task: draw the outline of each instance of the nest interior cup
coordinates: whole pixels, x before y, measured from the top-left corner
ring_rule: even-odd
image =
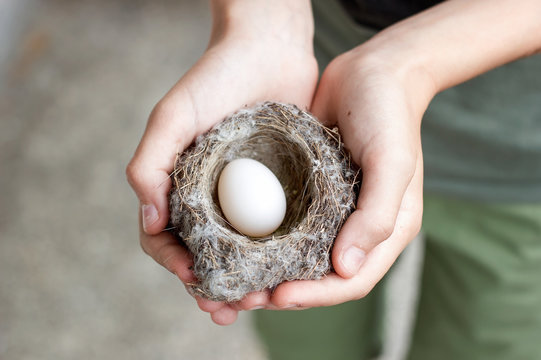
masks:
[[[357,172],[347,152],[342,146],[338,132],[324,127],[310,114],[292,105],[268,102],[250,108],[245,108],[228,117],[209,132],[197,138],[193,145],[177,157],[173,174],[173,185],[170,195],[170,207],[172,231],[189,249],[194,256],[193,271],[199,282],[190,285],[195,294],[212,300],[231,302],[241,300],[247,293],[275,287],[283,281],[320,278],[331,271],[330,253],[334,239],[349,214],[353,211],[358,187]],[[277,176],[286,194],[287,208],[284,221],[274,233],[262,238],[251,238],[241,234],[228,224],[219,207],[217,185],[220,173],[229,162],[238,158],[251,158],[264,164]]]

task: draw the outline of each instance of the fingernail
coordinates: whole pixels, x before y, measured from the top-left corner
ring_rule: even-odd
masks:
[[[355,246],[350,246],[345,252],[342,257],[342,264],[349,273],[353,275],[357,274],[361,266],[364,261],[365,256],[366,256],[364,251]]]
[[[250,311],[262,309],[265,307],[262,305],[257,305],[249,309]]]
[[[146,232],[148,227],[150,226],[158,220],[158,213],[156,208],[154,205],[150,204],[151,205],[142,205],[141,209],[142,213],[142,223],[144,231]]]

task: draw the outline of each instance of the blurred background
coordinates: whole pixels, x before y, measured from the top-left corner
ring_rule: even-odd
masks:
[[[204,51],[211,26],[207,1],[185,0],[0,0],[0,360],[36,359],[267,359],[250,326],[250,313],[242,313],[235,325],[228,327],[214,325],[207,314],[201,312],[178,280],[156,264],[139,249],[137,227],[137,201],[125,179],[124,170],[143,132],[147,117],[153,106]],[[400,359],[406,346],[415,294],[412,289],[418,273],[418,257],[421,247],[417,240],[394,271],[388,301],[390,311],[386,326],[388,342],[384,359]]]

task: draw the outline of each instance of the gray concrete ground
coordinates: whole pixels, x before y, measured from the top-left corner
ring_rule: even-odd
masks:
[[[138,142],[152,106],[205,49],[210,21],[206,2],[170,0],[77,1],[57,0],[5,0],[0,7],[0,183],[0,359],[10,360],[29,359],[266,359],[250,326],[249,314],[243,313],[236,325],[224,328],[213,325],[207,315],[199,311],[178,280],[157,265],[140,250],[137,239],[136,200],[125,180],[124,169]],[[387,334],[391,340],[384,359],[400,359],[407,342],[408,315],[416,295],[409,290],[416,276],[419,246],[415,246],[397,270],[389,298],[392,316],[388,319]]]

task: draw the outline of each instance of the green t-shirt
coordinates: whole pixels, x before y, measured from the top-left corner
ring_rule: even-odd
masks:
[[[541,56],[537,55],[505,65],[443,92],[434,97],[423,119],[422,136],[425,169],[425,191],[486,201],[527,202],[541,202]],[[332,58],[360,44],[375,34],[375,30],[363,27],[354,22],[336,1],[314,0],[313,4],[316,27],[315,46],[316,54],[322,70]]]

